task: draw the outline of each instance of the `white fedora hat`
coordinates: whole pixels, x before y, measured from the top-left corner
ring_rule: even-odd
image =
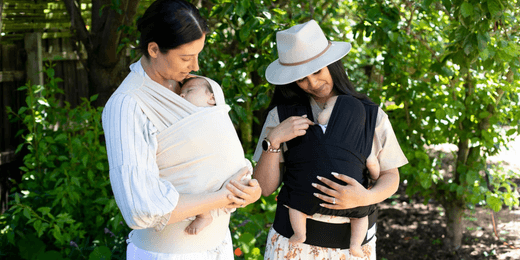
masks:
[[[279,58],[269,65],[266,70],[266,78],[269,83],[277,85],[284,85],[305,77],[342,58],[351,50],[351,44],[347,42],[332,42],[328,40],[315,20],[311,20],[305,23],[296,25],[286,30],[277,32],[276,37]]]

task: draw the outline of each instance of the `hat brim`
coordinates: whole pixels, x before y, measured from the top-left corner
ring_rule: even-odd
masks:
[[[332,42],[332,44],[326,52],[320,56],[304,64],[293,66],[285,66],[281,64],[278,59],[271,63],[267,68],[265,74],[268,82],[275,85],[285,85],[305,77],[339,60],[351,51],[351,44],[347,42]]]

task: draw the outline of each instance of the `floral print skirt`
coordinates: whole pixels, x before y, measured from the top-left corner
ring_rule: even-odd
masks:
[[[348,260],[376,260],[376,238],[375,236],[366,244],[361,247],[365,255],[364,257],[355,257],[350,254],[349,249],[326,248],[322,247],[309,245],[301,243],[294,246],[289,243],[287,238],[281,235],[271,228],[268,235],[265,253],[264,256],[264,260],[287,259],[296,259],[300,260],[313,259]]]

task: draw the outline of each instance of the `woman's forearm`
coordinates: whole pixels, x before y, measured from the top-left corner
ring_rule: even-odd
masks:
[[[263,151],[261,156],[254,170],[253,176],[259,183],[262,190],[262,195],[267,196],[271,195],[277,189],[281,182],[281,174],[280,153],[270,153]]]
[[[380,172],[380,176],[374,186],[369,190],[370,194],[367,199],[368,200],[366,205],[369,205],[379,203],[385,200],[394,194],[398,190],[400,180],[398,168],[395,168]]]
[[[230,202],[226,195],[226,193],[221,191],[211,193],[195,194],[180,194],[179,200],[177,205],[173,211],[167,224],[176,223],[185,219],[191,217],[204,213],[208,212],[215,209],[222,208],[226,207]]]

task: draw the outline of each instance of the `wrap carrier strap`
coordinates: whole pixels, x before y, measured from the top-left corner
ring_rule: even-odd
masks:
[[[333,248],[348,249],[350,245],[351,227],[350,223],[337,224],[335,223],[328,223],[314,220],[310,218],[307,218],[306,223],[307,237],[304,243],[311,245],[329,248]],[[287,238],[290,238],[294,233],[290,223],[288,208],[283,205],[282,203],[278,202],[273,227],[277,232]],[[375,235],[377,226],[376,224],[378,212],[377,207],[374,212],[368,216],[369,222],[367,235],[362,243],[363,245],[369,242]]]

